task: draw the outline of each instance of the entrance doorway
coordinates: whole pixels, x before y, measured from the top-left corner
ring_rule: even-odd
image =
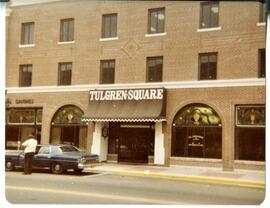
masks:
[[[155,132],[154,127],[154,123],[116,123],[118,124],[112,123],[114,124],[110,124],[110,131],[109,146],[114,143],[116,148],[116,152],[118,155],[118,162],[144,163],[148,163],[148,156],[154,154],[154,136]]]
[[[81,118],[83,114],[82,110],[75,106],[69,105],[61,108],[56,112],[52,120],[51,131],[51,138],[50,143],[54,144],[58,144],[60,143],[65,144],[69,144],[74,145],[78,147],[83,150],[86,150],[87,128],[85,124],[81,122]]]
[[[52,127],[52,138],[56,138],[56,135],[58,138],[58,142],[53,141],[53,143],[69,144],[77,146],[79,146],[79,136],[80,130],[81,128],[85,128],[87,127],[73,126],[56,126]]]

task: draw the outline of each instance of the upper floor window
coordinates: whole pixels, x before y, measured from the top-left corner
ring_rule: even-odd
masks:
[[[148,16],[148,34],[163,33],[165,30],[165,8],[158,8],[156,9],[149,9]]]
[[[72,18],[68,19],[65,19],[61,20],[60,31],[60,42],[63,42],[74,41],[74,19]]]
[[[199,54],[199,80],[207,80],[216,79],[217,69],[217,53],[202,53],[204,54]]]
[[[148,57],[147,60],[147,82],[162,82],[162,77],[163,61],[163,57]]]
[[[265,56],[266,55],[265,53],[265,49],[259,49],[258,54],[258,74],[259,72],[258,76],[261,78],[265,77],[266,70],[265,72],[266,65]]]
[[[20,65],[19,80],[19,86],[22,87],[27,87],[32,85],[32,65]]]
[[[115,82],[115,60],[102,60],[100,63],[101,66],[100,71],[100,84],[111,84]]]
[[[218,27],[219,25],[219,3],[215,1],[211,2],[203,2],[201,3],[200,18],[200,28],[209,28]]]
[[[71,85],[71,81],[72,69],[72,63],[59,63],[58,81],[58,85]]]
[[[117,37],[117,14],[106,14],[102,16],[102,38],[108,38]]]
[[[24,45],[33,44],[34,42],[34,22],[30,22],[26,23],[22,23],[21,38],[21,44]]]
[[[264,2],[260,2],[260,11],[259,22],[266,22],[266,16],[267,18],[266,11],[266,3]]]

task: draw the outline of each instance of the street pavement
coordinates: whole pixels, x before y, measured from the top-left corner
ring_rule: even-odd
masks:
[[[226,184],[242,186],[257,187],[264,188],[266,179],[265,172],[264,170],[248,170],[236,169],[232,171],[225,171],[221,168],[203,167],[181,166],[180,165],[167,167],[163,166],[158,166],[123,164],[103,163],[103,165],[92,168],[87,169],[84,171],[90,171],[100,173],[106,173],[124,175],[150,177],[164,178],[169,179],[191,181],[204,182],[211,183]]]
[[[139,204],[182,205],[201,205],[205,204],[226,205],[258,205],[263,202],[265,194],[265,189],[260,187],[246,187],[227,184],[219,184],[213,183],[179,180],[156,177],[144,177],[140,176],[112,174],[108,172],[96,173],[86,171],[81,175],[76,174],[72,170],[60,175],[51,174],[50,171],[34,171],[32,175],[23,175],[21,171],[14,171],[6,173],[5,195],[7,200],[3,207],[9,203],[14,204],[80,204]]]

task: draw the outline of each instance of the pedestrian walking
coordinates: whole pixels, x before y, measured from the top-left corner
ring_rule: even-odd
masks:
[[[25,175],[33,173],[32,172],[32,164],[34,155],[36,151],[37,141],[34,137],[32,133],[31,135],[30,133],[29,138],[21,145],[25,147],[24,152],[24,173]]]

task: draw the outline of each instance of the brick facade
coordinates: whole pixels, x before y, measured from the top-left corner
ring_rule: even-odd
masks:
[[[99,87],[100,60],[115,59],[115,84],[107,86],[113,88],[118,85],[130,87],[137,84],[144,87],[150,86],[146,81],[146,57],[153,56],[163,56],[163,82],[156,85],[161,86],[165,83],[171,86],[167,88],[166,121],[163,125],[166,165],[181,164],[221,166],[225,169],[231,169],[242,166],[234,162],[234,147],[235,105],[242,104],[265,104],[265,92],[264,79],[258,79],[258,48],[265,48],[265,26],[257,26],[259,18],[259,2],[231,2],[221,1],[219,7],[219,29],[212,31],[198,31],[200,15],[200,4],[197,0],[193,2],[183,1],[153,1],[89,1],[79,0],[77,1],[62,1],[43,4],[38,4],[11,7],[11,12],[7,19],[7,58],[6,78],[7,96],[11,101],[10,107],[43,107],[43,114],[41,143],[49,143],[52,116],[60,107],[70,104],[78,106],[85,112],[87,110],[89,95],[87,88]],[[175,115],[182,107],[192,103],[201,103],[209,105],[219,114],[222,122],[222,160],[211,162],[211,160],[184,160],[171,158],[172,121]],[[198,53],[218,52],[217,71],[217,80],[213,81],[215,86],[200,86],[198,79]],[[165,7],[165,35],[147,37],[147,27],[148,9]],[[101,40],[101,26],[102,14],[109,14],[117,12],[117,40]],[[58,62],[72,62],[72,86],[63,90],[57,91]],[[67,18],[75,18],[74,43],[59,44],[60,20]],[[21,24],[25,22],[35,22],[34,41],[34,47],[20,47]],[[20,64],[33,64],[32,81],[32,87],[22,90],[18,88]],[[219,86],[219,80],[231,80],[237,82],[244,79],[252,80],[260,84],[227,86]],[[94,128],[90,123],[88,130],[88,150],[90,150]],[[34,103],[24,105],[15,103],[15,99],[34,99]],[[69,91],[73,86],[86,86],[83,90]],[[264,164],[248,165],[248,168],[264,168]],[[31,91],[34,87],[41,87],[41,93]],[[183,87],[183,83],[191,82],[188,86]],[[43,87],[48,90],[42,93]],[[193,84],[200,87],[192,87]]]

